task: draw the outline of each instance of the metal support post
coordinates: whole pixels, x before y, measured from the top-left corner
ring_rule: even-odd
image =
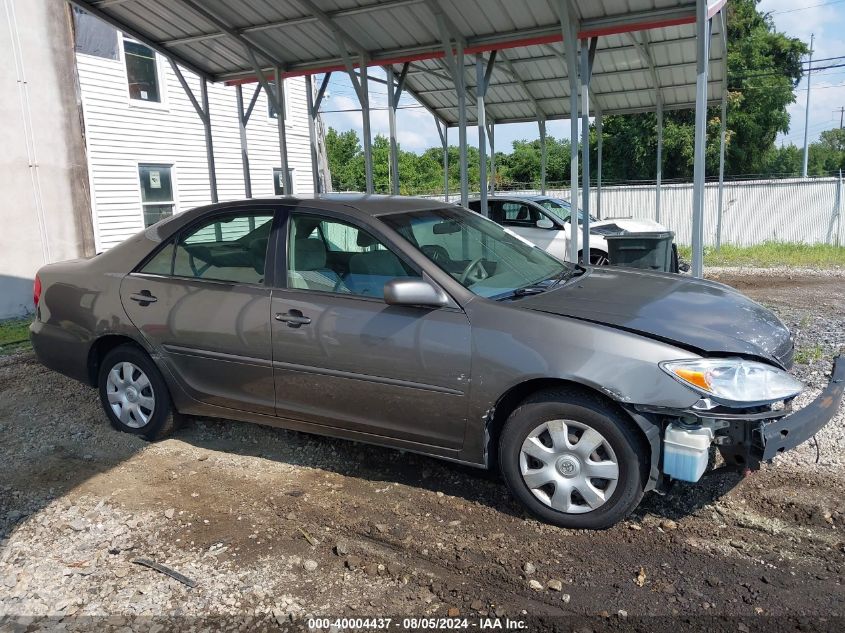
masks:
[[[496,184],[496,174],[495,151],[495,121],[491,119],[487,124],[487,132],[490,148],[490,163],[489,167],[490,175],[490,190],[491,194],[495,192]]]
[[[601,204],[602,188],[602,168],[603,146],[602,112],[596,107],[595,122],[597,141],[596,188],[596,216],[600,221],[602,218],[602,208]]]
[[[238,84],[236,87],[236,97],[238,113],[238,121],[240,144],[244,184],[245,198],[252,198],[252,193],[248,151],[246,128],[246,121],[244,113],[244,105],[242,85]]]
[[[277,125],[279,138],[279,142],[281,165],[284,187],[284,196],[291,196],[293,191],[288,162],[288,158],[286,132],[286,107],[284,89],[284,80],[282,76],[282,68],[276,67],[274,72],[275,76],[275,94],[277,105]]]
[[[213,146],[213,137],[211,125],[210,112],[208,94],[208,84],[207,80],[203,78],[200,83],[201,91],[202,107],[204,114],[203,119],[209,178],[211,198],[212,203],[218,203],[218,195],[216,169]]]
[[[590,108],[589,91],[591,77],[592,63],[595,53],[597,37],[588,42],[587,38],[581,40],[580,76],[581,82],[581,118],[582,184],[582,238],[581,261],[582,265],[590,265],[590,154],[589,131],[589,112]],[[573,223],[573,228],[577,227]]]
[[[578,227],[577,222],[579,201],[578,196],[578,89],[577,37],[578,25],[575,16],[571,15],[569,2],[565,0],[559,0],[558,8],[564,44],[564,55],[569,83],[570,109],[570,133],[571,155],[570,182],[571,192],[570,199],[571,213],[569,261],[578,262]]]
[[[370,194],[374,193],[371,122],[368,83],[368,75],[366,61],[362,58],[359,71],[360,83],[359,100],[361,104],[362,112],[362,125],[366,192]]]
[[[696,5],[697,74],[695,120],[693,212],[692,225],[692,272],[695,277],[703,277],[704,210],[705,196],[705,165],[707,106],[707,84],[709,60],[710,28],[710,21],[707,15],[707,1],[697,0]]]
[[[395,78],[392,66],[388,66],[384,67],[387,81],[387,90],[390,140],[390,173],[391,193],[399,196],[400,188],[398,158],[398,147],[396,125],[396,113],[410,64],[406,62],[398,79]]]
[[[540,173],[541,179],[540,188],[542,196],[546,194],[547,174],[547,159],[546,136],[546,121],[544,117],[540,117],[538,120],[540,148]]]
[[[656,110],[657,136],[656,178],[655,221],[659,223],[661,219],[662,170],[663,166],[663,107],[662,100],[658,92],[658,97]]]
[[[444,186],[444,201],[448,203],[449,201],[449,173],[448,150],[448,127],[445,122],[441,123],[439,119],[435,118],[435,122],[441,142],[443,154],[442,160],[443,164]]]
[[[484,60],[482,55],[476,55],[476,94],[478,137],[479,167],[479,175],[480,209],[482,216],[489,217],[487,198],[488,193],[487,170],[486,127],[485,109],[484,105],[486,93],[496,56],[496,51],[492,51],[485,68]]]
[[[721,239],[723,212],[724,179],[725,157],[726,124],[727,106],[726,93],[723,89],[721,108],[720,131],[719,177],[716,239],[716,250],[718,251],[721,246]]]
[[[309,99],[309,132],[310,138],[313,170],[312,174],[314,190],[315,195],[327,192],[329,183],[325,183],[320,177],[319,154],[317,128],[317,121],[321,104],[326,92],[332,73],[330,72],[324,74],[320,87],[317,92],[314,98],[311,88],[308,89]]]
[[[214,203],[218,202],[216,171],[213,149],[213,141],[207,90],[207,82],[206,78],[200,78],[201,98],[202,103],[198,102],[180,69],[171,58],[170,64],[173,71],[203,124],[205,139],[211,201]]]

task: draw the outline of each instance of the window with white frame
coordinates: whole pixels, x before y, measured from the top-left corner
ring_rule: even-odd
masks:
[[[138,42],[124,38],[124,52],[129,94],[132,100],[145,102],[158,103],[162,102],[157,60],[155,52],[150,48]]]
[[[172,177],[172,165],[160,164],[139,164],[139,170],[144,226],[149,227],[163,218],[173,216],[175,205]]]
[[[293,195],[293,190],[288,194],[285,190],[285,184],[282,175],[282,168],[273,168],[274,186],[274,192],[276,196]],[[292,190],[293,188],[293,179],[294,170],[290,167],[288,170]]]

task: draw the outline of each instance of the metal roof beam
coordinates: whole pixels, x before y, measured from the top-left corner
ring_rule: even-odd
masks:
[[[643,112],[654,112],[654,105],[640,108],[632,108],[600,109],[603,115],[614,115],[622,113]],[[613,91],[600,93],[599,96],[609,97],[648,92],[653,93],[653,89],[649,88]],[[488,100],[486,105],[491,108],[499,106],[517,105],[531,103],[528,99],[514,99],[516,100],[492,101]],[[686,102],[682,104],[664,104],[664,110],[682,109],[695,106],[694,102]],[[708,88],[715,87],[721,88],[721,80],[708,80]],[[560,102],[560,97],[539,98],[538,102]],[[556,117],[550,115],[546,117],[547,120],[560,119],[569,119],[568,112]],[[454,110],[456,106],[450,105],[442,107],[434,107],[435,111],[441,112],[447,110]],[[537,117],[521,117],[515,120],[519,122],[530,121],[536,121]],[[513,120],[501,117],[496,119],[497,123],[509,123]],[[665,86],[664,89],[682,88],[687,86],[684,84],[670,86]],[[718,99],[711,102],[717,105],[722,101]]]
[[[505,55],[503,50],[499,55],[506,67],[507,71],[517,83],[533,105],[538,119],[541,119],[545,117],[543,110],[534,96],[526,84],[515,70],[510,60]]]
[[[672,25],[695,24],[694,6],[634,12],[623,15],[582,21],[578,37],[585,38]],[[562,38],[560,25],[555,24],[541,27],[466,38],[465,54],[473,54],[495,50],[561,42]],[[442,42],[438,41],[416,46],[369,52],[368,58],[371,65],[384,65],[444,57]],[[288,64],[288,74],[310,74],[340,69],[343,63],[340,57]],[[246,72],[220,73],[219,80],[243,79]]]
[[[295,0],[315,16],[317,20],[329,29],[338,39],[346,42],[354,51],[365,58],[369,57],[366,50],[350,33],[340,26],[337,23],[331,16],[324,11],[312,0]]]
[[[640,56],[646,64],[651,76],[656,96],[656,102],[660,105],[663,101],[663,94],[653,57],[651,53],[649,37],[647,32],[643,31],[641,34],[642,41],[638,40],[635,33],[629,33],[629,37]]]
[[[425,0],[393,0],[391,1],[383,1],[378,4],[355,7],[333,11],[325,11],[325,15],[331,19],[342,18],[421,3]],[[238,28],[237,32],[243,35],[265,31],[301,26],[320,21],[316,15],[309,15],[296,18],[275,21]],[[163,41],[162,45],[166,47],[175,47],[196,42],[218,39],[225,35],[221,33],[216,32],[212,33],[202,33]]]
[[[178,3],[186,7],[194,13],[212,24],[228,37],[238,42],[246,49],[262,55],[269,62],[274,65],[284,65],[285,60],[279,58],[276,54],[262,46],[251,41],[246,37],[238,33],[227,24],[226,21],[216,14],[194,0],[174,0]]]

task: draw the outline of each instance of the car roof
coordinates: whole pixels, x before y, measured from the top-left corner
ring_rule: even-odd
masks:
[[[493,200],[509,200],[520,201],[537,202],[550,199],[559,200],[568,204],[568,201],[554,196],[546,195],[530,195],[526,194],[522,195],[518,194],[510,195],[494,195],[496,194],[487,196],[488,201]],[[468,202],[475,202],[481,199],[478,197],[473,197],[468,200]]]

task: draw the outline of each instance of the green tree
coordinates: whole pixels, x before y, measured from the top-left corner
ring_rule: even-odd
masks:
[[[765,173],[770,162],[775,139],[778,133],[789,131],[787,106],[795,101],[794,88],[802,74],[800,61],[807,48],[803,42],[776,31],[771,17],[758,11],[758,0],[732,0],[727,6],[728,55],[727,62],[729,95],[726,142],[726,173],[739,174]],[[610,115],[604,119],[604,172],[609,180],[642,180],[655,178],[656,134],[656,118],[652,113],[619,117]],[[694,112],[690,110],[665,112],[664,117],[664,178],[692,178],[694,158]],[[706,151],[706,168],[709,173],[715,173],[718,167],[719,125],[720,108],[713,107],[708,110],[708,141]]]
[[[365,186],[363,154],[361,150],[361,145],[357,134],[353,129],[341,133],[330,127],[326,135],[326,149],[328,162],[331,175],[332,186],[335,191],[363,191]]]

